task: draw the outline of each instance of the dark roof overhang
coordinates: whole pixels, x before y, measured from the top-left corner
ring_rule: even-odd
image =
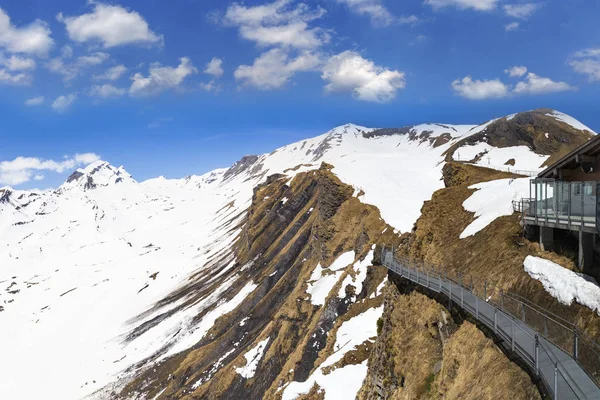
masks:
[[[572,151],[554,163],[538,174],[538,178],[555,178],[559,176],[559,169],[575,169],[580,167],[582,163],[589,162],[595,160],[596,156],[600,155],[600,135],[597,135],[588,141]]]

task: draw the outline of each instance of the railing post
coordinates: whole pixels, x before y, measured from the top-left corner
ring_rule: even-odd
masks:
[[[578,338],[577,331],[578,330],[574,329],[574,344],[573,349],[574,359],[577,360],[578,358]]]
[[[525,322],[526,321],[525,316],[525,308],[524,303],[521,302],[522,319]]]
[[[487,281],[484,281],[484,300],[485,302],[489,301],[487,299]]]
[[[461,304],[461,308],[464,308],[464,289],[462,285],[460,287],[460,294],[461,294],[460,298]]]
[[[476,319],[479,320],[479,311],[478,300],[479,300],[477,296],[475,296],[475,301],[476,315]]]
[[[511,318],[511,329],[512,333],[511,342],[511,348],[514,353],[515,347],[515,327],[514,318]]]
[[[451,310],[452,306],[452,283],[451,279],[448,279],[449,285],[449,310]]]
[[[556,361],[554,371],[554,400],[557,400],[558,398],[558,364]]]
[[[500,290],[501,302],[501,309],[504,310],[504,298],[503,289]]]
[[[430,276],[428,272],[426,272],[427,287],[429,290],[430,282]]]
[[[497,333],[497,309],[498,308],[494,307],[494,332]]]
[[[418,285],[419,281],[419,273],[418,266],[415,267],[416,273],[416,282]]]
[[[534,353],[535,361],[535,373],[538,377],[539,375],[539,337],[537,333],[535,336],[535,355]]]

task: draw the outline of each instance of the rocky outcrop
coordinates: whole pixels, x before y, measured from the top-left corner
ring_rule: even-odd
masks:
[[[237,175],[249,169],[254,164],[258,161],[259,157],[256,155],[246,155],[238,161],[223,174],[223,180],[227,180],[229,178]]]
[[[317,264],[327,267],[342,253],[354,251],[360,259],[365,258],[375,243],[390,239],[393,230],[386,226],[375,207],[363,204],[353,195],[354,189],[342,183],[330,170],[331,166],[323,164],[321,169],[299,174],[292,180],[283,175],[274,175],[255,188],[254,195],[239,237],[234,246],[235,264],[230,270],[225,269],[229,259],[224,254],[222,260],[215,260],[215,271],[219,276],[212,278],[199,275],[189,286],[164,301],[175,302],[187,295],[201,296],[235,274],[243,275],[221,299],[226,302],[245,284],[252,282],[258,287],[235,310],[219,318],[201,341],[192,348],[167,359],[138,375],[115,397],[142,396],[149,399],[160,393],[159,399],[261,399],[278,399],[281,395],[280,388],[288,382],[305,380],[332,350],[334,333],[343,321],[381,303],[383,298],[374,294],[387,273],[383,267],[376,267],[369,271],[360,292],[355,291],[359,282],[342,288],[342,282],[351,270],[339,275],[340,279],[322,306],[314,305],[307,291],[307,283]],[[251,377],[246,377],[235,371],[248,363],[244,356],[249,350],[268,339],[263,355]],[[348,354],[338,365],[357,364],[367,359],[370,353],[369,343]],[[340,291],[346,294],[341,297],[336,295]]]

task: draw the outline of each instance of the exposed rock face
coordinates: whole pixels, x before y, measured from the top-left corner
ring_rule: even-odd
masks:
[[[0,189],[0,203],[8,203],[9,200],[12,193],[13,192],[7,189]]]
[[[225,180],[231,177],[239,174],[246,170],[256,162],[260,158],[256,155],[248,155],[243,157],[238,161],[228,170],[227,170],[223,176],[224,181]]]
[[[366,257],[374,243],[384,239],[386,226],[375,207],[363,204],[353,195],[354,189],[341,183],[325,163],[321,169],[299,174],[291,182],[285,175],[273,175],[255,189],[252,203],[235,248],[236,266],[221,276],[207,277],[199,277],[187,287],[164,301],[175,302],[185,293],[201,296],[234,274],[243,274],[245,282],[253,282],[258,286],[236,310],[219,318],[203,339],[191,349],[169,358],[136,377],[116,398],[125,398],[136,393],[150,399],[163,390],[159,399],[205,399],[278,399],[281,395],[281,387],[292,380],[303,381],[332,351],[334,332],[344,320],[381,304],[383,297],[374,294],[387,273],[383,267],[374,267],[363,281],[343,287],[341,282],[351,271],[342,273],[332,293],[343,292],[344,296],[330,296],[322,306],[313,305],[307,290],[307,282],[317,264],[328,266],[343,253],[353,250],[359,259]],[[269,339],[252,377],[247,378],[235,371],[248,363],[244,355],[258,343]],[[349,353],[335,368],[364,362],[370,354],[369,341],[361,349]],[[224,267],[215,269],[225,272],[229,259],[225,253],[215,263]],[[232,297],[239,288],[234,288],[223,296],[224,301]],[[387,241],[391,238],[393,229],[387,229]],[[360,285],[363,289],[357,294],[356,287]],[[140,333],[149,327],[140,326]]]

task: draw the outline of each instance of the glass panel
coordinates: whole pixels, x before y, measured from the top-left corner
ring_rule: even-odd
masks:
[[[584,204],[583,209],[584,217],[588,217],[593,219],[595,222],[596,206],[596,201],[595,190],[596,182],[584,182],[583,185],[583,202]]]

